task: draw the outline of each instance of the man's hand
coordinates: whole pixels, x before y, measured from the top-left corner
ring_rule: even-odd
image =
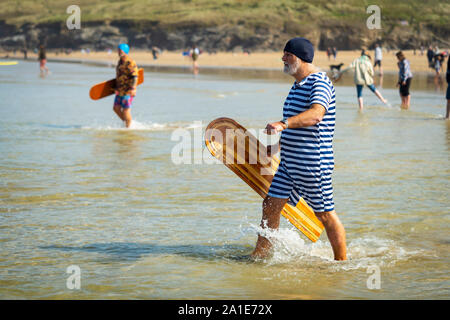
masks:
[[[277,122],[267,124],[266,129],[265,127],[266,132],[268,135],[275,134],[282,131],[286,128],[286,125],[279,121]]]

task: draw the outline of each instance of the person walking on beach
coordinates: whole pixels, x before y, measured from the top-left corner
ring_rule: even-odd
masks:
[[[431,45],[428,47],[427,54],[428,64],[431,69],[434,69],[433,58],[434,60],[434,55],[435,55]]]
[[[326,51],[326,52],[328,59],[329,61],[332,54],[332,51],[330,47],[328,47]]]
[[[152,55],[154,60],[157,60],[159,56],[161,51],[158,47],[154,46],[152,46]]]
[[[46,65],[46,60],[47,62],[46,55],[46,51],[44,46],[42,45],[41,44],[39,50],[38,54],[38,58],[40,66],[40,75],[41,77],[45,77],[49,72],[49,70]]]
[[[126,127],[129,128],[131,124],[132,120],[131,112],[132,102],[136,94],[138,75],[138,68],[134,60],[129,57],[129,47],[127,44],[123,43],[118,46],[119,61],[116,68],[116,80],[115,97],[113,109],[120,119],[125,122]]]
[[[339,76],[335,81],[339,81],[343,73],[349,70],[354,70],[354,82],[356,86],[358,103],[359,105],[359,110],[362,111],[364,107],[363,103],[362,92],[364,85],[365,85],[385,104],[389,103],[384,99],[380,92],[375,88],[373,78],[374,72],[373,67],[370,60],[370,57],[367,52],[363,49],[360,57],[356,59],[350,64],[348,68],[344,69]]]
[[[281,137],[279,143],[267,148],[270,155],[274,154],[281,150],[281,161],[272,182],[267,196],[264,200],[261,227],[265,229],[278,229],[280,221],[280,214],[284,205],[288,202],[295,206],[302,197],[314,211],[318,219],[323,223],[334,254],[335,260],[346,260],[346,239],[345,230],[335,211],[333,197],[333,190],[331,177],[334,166],[334,160],[332,144],[334,132],[336,107],[335,90],[332,83],[325,72],[320,72],[312,63],[314,56],[314,50],[310,41],[304,38],[293,38],[286,43],[282,60],[284,64],[284,72],[294,77],[295,81],[284,103],[282,120],[267,124],[266,128],[268,135],[281,131]],[[269,239],[260,234],[257,241],[256,246],[251,256],[256,259],[266,257],[272,245]]]
[[[193,62],[193,70],[194,74],[197,74],[199,69],[197,60],[200,54],[200,52],[196,45],[193,45],[193,46],[190,53],[191,58]]]
[[[379,73],[381,77],[383,75],[382,64],[381,66],[382,56],[382,50],[378,43],[377,45],[376,43],[374,53],[374,68],[379,67]]]
[[[399,86],[399,91],[401,99],[401,109],[409,109],[410,105],[410,97],[409,88],[411,83],[412,75],[413,77],[410,67],[409,61],[405,57],[402,51],[396,53],[397,60],[398,58],[399,77],[398,81],[397,86]]]
[[[433,62],[434,63],[435,77],[435,84],[438,89],[442,84],[442,80],[440,76],[441,72],[441,69],[443,65],[444,60],[444,56],[443,53],[439,53],[435,54]]]

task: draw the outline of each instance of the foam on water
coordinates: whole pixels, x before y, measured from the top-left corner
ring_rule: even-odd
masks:
[[[266,259],[263,262],[269,265],[288,264],[293,264],[308,265],[312,263],[317,266],[326,266],[336,271],[354,270],[359,269],[365,269],[369,266],[374,265],[381,267],[392,267],[397,263],[425,253],[421,250],[414,250],[406,249],[394,240],[372,237],[358,238],[347,242],[347,261],[339,262],[334,261],[332,249],[326,237],[326,233],[322,233],[322,239],[314,243],[303,240],[301,235],[294,227],[290,228],[281,228],[277,230],[264,229],[259,226],[250,223],[249,227],[241,228],[241,235],[253,234],[257,233],[271,240],[273,247],[272,254]]]
[[[145,123],[134,120],[131,123],[130,128],[126,128],[124,123],[120,123],[116,122],[110,125],[100,125],[84,126],[80,129],[89,130],[99,130],[103,131],[114,130],[129,130],[150,131],[164,131],[176,129],[180,128],[189,129],[193,129],[199,127],[195,122],[190,124],[186,124],[178,122],[170,123],[161,123],[151,122]]]

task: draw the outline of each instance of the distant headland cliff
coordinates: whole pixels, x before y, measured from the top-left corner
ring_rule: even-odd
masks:
[[[135,48],[147,49],[155,46],[164,50],[182,50],[195,44],[206,51],[230,51],[237,50],[268,51],[279,50],[291,36],[303,36],[309,38],[318,49],[323,50],[329,47],[335,47],[339,50],[373,47],[376,42],[393,49],[411,49],[432,44],[445,48],[450,47],[450,5],[436,1],[421,2],[417,0],[405,1],[380,1],[380,28],[368,29],[367,22],[372,15],[366,11],[365,1],[348,0],[342,1],[308,1],[232,0],[207,1],[203,0],[174,0],[170,1],[154,0],[149,2],[120,0],[109,2],[93,0],[88,4],[80,6],[80,29],[69,30],[66,24],[68,17],[65,1],[47,0],[27,1],[28,6],[20,6],[17,1],[5,0],[0,18],[0,49],[11,50],[33,49],[43,43],[50,49],[81,49],[102,50],[115,47],[120,42],[127,42]]]

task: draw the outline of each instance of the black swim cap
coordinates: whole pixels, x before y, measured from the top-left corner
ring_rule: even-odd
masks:
[[[302,60],[306,62],[310,63],[313,61],[314,55],[314,49],[312,43],[308,40],[304,38],[300,37],[296,37],[289,40],[286,44],[284,50],[293,54]]]

